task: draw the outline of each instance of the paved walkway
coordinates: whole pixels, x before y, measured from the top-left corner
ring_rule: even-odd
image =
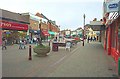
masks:
[[[72,52],[73,54],[58,67],[54,72],[49,75],[49,77],[112,77],[116,75],[117,75],[116,69],[115,67],[115,63],[112,57],[107,55],[107,54],[103,49],[103,48],[100,43],[96,42],[92,42],[90,43],[86,43],[84,47],[83,46],[79,46],[74,52]]]
[[[70,52],[69,54],[67,50],[66,52],[64,48],[60,48],[58,52],[55,52],[51,51],[49,56],[45,57],[38,57],[37,58],[36,53],[35,54],[32,49],[32,60],[30,62],[28,59],[28,49],[29,51],[28,47],[29,48],[27,44],[27,48],[24,50],[25,49],[21,50],[18,49],[19,45],[12,45],[14,46],[9,46],[8,45],[7,50],[3,50],[2,53],[2,73],[3,77],[35,77],[39,76],[40,77],[44,77],[46,76],[53,71],[54,71],[57,66],[58,65],[60,64],[55,62],[57,62],[63,57],[70,54]],[[36,45],[32,44],[32,48]],[[73,47],[72,50],[76,48],[74,47]]]
[[[117,73],[115,67],[115,63],[111,56],[108,56],[106,52],[103,49],[103,48],[99,42],[93,42],[89,43],[85,43],[85,44],[84,48],[80,42],[77,46],[73,47],[71,52],[65,51],[65,49],[64,48],[60,48],[58,52],[53,52],[51,51],[49,56],[45,57],[36,57],[34,52],[32,55],[33,59],[34,60],[30,61],[28,59],[28,45],[26,50],[18,50],[18,45],[11,46],[10,45],[6,51],[5,49],[2,53],[3,59],[2,65],[3,73],[3,77],[112,77],[117,75]],[[34,46],[33,44],[32,48]]]

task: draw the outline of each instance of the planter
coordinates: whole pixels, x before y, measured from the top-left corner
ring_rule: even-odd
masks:
[[[38,55],[36,56],[47,56],[47,55],[50,51],[50,47],[36,47],[34,49],[33,47],[33,51]]]

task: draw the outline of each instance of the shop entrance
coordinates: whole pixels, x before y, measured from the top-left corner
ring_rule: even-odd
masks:
[[[27,39],[27,32],[26,31],[22,31],[12,30],[4,30],[2,31],[2,35],[3,37],[1,38],[5,37],[7,41],[7,45],[18,44],[19,44],[20,37],[21,38],[25,38],[26,41]]]
[[[5,37],[7,41],[7,45],[18,44],[19,43],[19,39],[22,38],[26,38],[27,37],[28,25],[28,24],[16,22],[13,22],[4,20],[0,20],[0,23],[1,27],[0,28],[2,28],[2,38],[4,38]]]

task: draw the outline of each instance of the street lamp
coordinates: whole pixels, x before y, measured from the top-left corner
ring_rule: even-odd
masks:
[[[83,47],[84,45],[84,38],[86,37],[84,37],[85,25],[85,17],[86,17],[84,13],[83,18],[84,18],[84,22],[83,33]]]

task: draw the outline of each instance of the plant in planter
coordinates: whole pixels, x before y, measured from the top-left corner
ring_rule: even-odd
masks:
[[[33,49],[36,54],[37,52],[37,56],[48,56],[46,55],[50,52],[50,48],[51,47],[42,45],[38,45],[33,48]]]
[[[46,46],[42,44],[42,42],[41,38],[39,38],[38,39],[38,45],[33,48],[33,50],[36,54],[37,52],[37,56],[47,56],[50,51],[50,46]],[[39,28],[41,29],[41,24],[40,22]],[[41,37],[41,31],[40,33],[40,37]]]

